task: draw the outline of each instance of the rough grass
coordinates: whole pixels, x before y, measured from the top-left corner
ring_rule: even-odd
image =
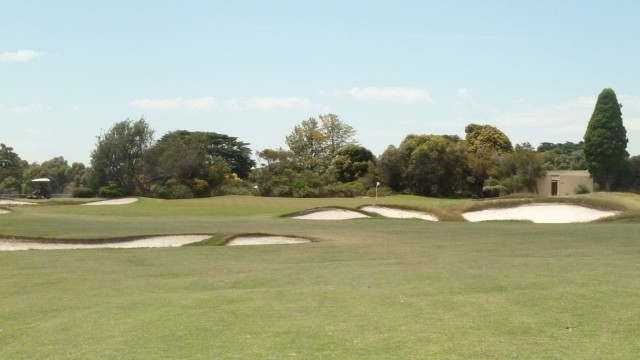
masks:
[[[146,199],[131,205],[96,207],[65,205],[13,208],[11,214],[0,215],[0,233],[12,235],[81,239],[154,234],[209,233],[215,236],[209,242],[218,245],[235,234],[252,233],[313,237],[314,244],[231,247],[205,246],[159,249],[108,249],[0,252],[0,359],[107,359],[140,358],[238,359],[301,358],[305,359],[520,358],[633,359],[640,350],[640,276],[640,249],[637,223],[560,224],[435,222],[412,219],[377,218],[327,222],[286,219],[278,215],[323,206],[355,207],[373,202],[369,199],[271,199],[244,197],[226,197],[214,199],[171,201]],[[378,199],[378,204],[425,208],[447,207],[452,214],[470,201],[394,197]],[[627,208],[634,212],[635,201],[622,196]]]

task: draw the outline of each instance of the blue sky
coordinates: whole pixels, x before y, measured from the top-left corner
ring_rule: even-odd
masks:
[[[398,146],[407,134],[463,134],[468,123],[491,124],[505,132],[514,143],[581,141],[598,94],[606,86],[614,89],[621,104],[631,155],[640,155],[640,33],[638,1],[278,1],[129,1],[29,1],[0,0],[0,140],[29,162],[41,162],[57,156],[89,164],[96,137],[121,120],[145,117],[158,138],[172,130],[211,131],[238,137],[254,150],[285,147],[285,138],[297,124],[310,117],[332,112],[357,130],[356,140],[379,156],[389,144]]]

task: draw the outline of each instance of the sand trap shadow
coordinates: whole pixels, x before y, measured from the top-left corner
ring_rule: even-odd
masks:
[[[226,244],[228,246],[260,245],[275,245],[298,244],[311,243],[311,240],[302,238],[282,236],[241,236],[233,239]]]
[[[377,206],[364,206],[359,209],[369,212],[378,214],[385,217],[392,218],[400,218],[405,219],[414,218],[431,221],[438,221],[437,217],[431,214],[423,212],[411,210],[406,210],[389,207]]]
[[[318,209],[313,209],[290,217],[293,219],[320,220],[342,220],[364,218],[369,218],[369,216],[360,212],[356,211],[337,208],[322,208]]]
[[[509,220],[517,220],[530,221],[536,223],[575,223],[588,222],[611,216],[618,215],[617,211],[603,211],[575,205],[557,204],[532,204],[515,207],[495,209],[489,209],[464,213],[463,216],[467,221],[474,222],[486,221]]]

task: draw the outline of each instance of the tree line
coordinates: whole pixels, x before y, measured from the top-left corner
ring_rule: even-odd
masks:
[[[153,131],[144,117],[134,121],[129,119],[115,123],[109,130],[98,136],[89,167],[79,163],[68,164],[64,158],[56,157],[41,164],[24,161],[8,146],[0,143],[0,195],[26,195],[30,190],[30,179],[45,177],[52,179],[50,192],[72,194],[79,197],[114,197],[136,195],[170,199],[213,196],[227,194],[249,194],[265,196],[308,197],[349,197],[391,193],[402,193],[441,197],[489,197],[518,192],[537,192],[536,180],[548,170],[588,170],[602,189],[640,191],[640,156],[630,157],[626,150],[628,140],[622,123],[621,108],[612,89],[604,89],[598,99],[584,136],[584,141],[559,143],[544,142],[534,149],[528,142],[513,145],[507,135],[496,127],[486,124],[467,124],[464,138],[454,135],[410,134],[397,146],[391,145],[378,157],[355,140],[356,131],[335,114],[323,114],[302,121],[284,138],[287,148],[265,149],[253,153],[248,144],[235,137],[213,132],[176,130],[167,133],[155,140]]]

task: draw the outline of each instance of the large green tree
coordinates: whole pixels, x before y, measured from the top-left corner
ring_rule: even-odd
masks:
[[[499,154],[503,154],[511,152],[513,148],[510,140],[507,135],[494,126],[490,125],[469,124],[465,128],[465,139],[471,153],[477,152],[481,150],[487,151]]]
[[[91,154],[91,163],[95,180],[95,184],[99,186],[112,185],[119,187],[126,194],[144,193],[148,184],[145,178],[144,159],[146,153],[153,144],[153,131],[143,117],[136,121],[128,119],[117,123],[105,133],[97,137],[96,147]]]
[[[343,146],[357,143],[353,138],[355,131],[352,127],[340,120],[337,115],[329,113],[324,115],[318,115],[319,121],[313,117],[303,121],[298,125],[295,126],[293,132],[286,137],[286,144],[294,155],[295,160],[302,168],[314,171],[323,172],[329,168],[332,156]]]
[[[517,144],[514,151],[510,155],[514,162],[517,174],[517,178],[520,186],[530,192],[538,193],[537,180],[541,177],[545,175],[544,164],[544,159],[543,155],[535,151],[531,145],[525,142],[521,144]]]
[[[321,130],[317,119],[312,117],[295,126],[293,131],[285,139],[287,145],[293,154],[296,161],[301,166],[306,169],[317,170],[324,170],[323,167],[326,167],[326,160],[328,152],[326,139],[326,135]]]
[[[48,178],[52,181],[49,185],[49,191],[53,193],[64,193],[67,186],[70,181],[68,174],[70,167],[65,159],[60,156],[46,161],[41,164],[33,163],[24,171],[27,182],[35,178]],[[24,184],[28,186],[31,184]]]
[[[16,194],[21,192],[21,184],[23,180],[23,171],[28,165],[28,163],[20,158],[18,154],[14,152],[13,148],[0,143],[0,193]]]
[[[537,152],[543,154],[545,162],[544,166],[548,170],[586,170],[586,165],[583,148],[584,142],[575,143],[571,142],[559,143],[542,142],[537,148]]]
[[[336,180],[345,183],[353,181],[366,175],[371,167],[374,165],[375,157],[371,151],[362,146],[354,144],[349,144],[337,150],[333,157],[331,165]]]
[[[405,154],[406,163],[404,177],[409,190],[415,194],[422,195],[451,197],[466,191],[467,186],[466,181],[468,174],[466,145],[456,137],[437,135],[408,135],[400,146],[401,153]]]
[[[615,180],[618,173],[624,168],[626,159],[629,155],[626,149],[628,141],[625,128],[623,124],[621,107],[612,88],[605,88],[599,95],[584,136],[584,151],[587,169],[599,185],[608,191]]]
[[[345,145],[356,144],[355,140],[353,138],[356,132],[351,126],[341,121],[337,115],[331,113],[318,116],[321,123],[321,132],[324,134],[328,153],[331,156],[335,155],[337,151]]]
[[[405,189],[404,177],[405,167],[403,154],[400,149],[390,144],[385,151],[377,158],[377,171],[381,184],[395,191],[400,192]]]
[[[169,181],[180,183],[191,188],[199,196],[206,196],[207,192],[198,189],[214,188],[222,184],[225,178],[234,173],[241,178],[246,178],[255,164],[250,155],[252,151],[246,146],[249,144],[236,140],[238,138],[212,132],[192,132],[184,130],[177,130],[166,134],[155,144],[147,157],[147,169],[155,184],[164,185]]]
[[[470,191],[477,196],[481,196],[485,181],[498,160],[499,161],[512,151],[512,145],[510,140],[507,135],[497,128],[491,125],[481,125],[472,123],[465,127],[465,141],[470,155],[468,159],[468,165],[470,169],[470,174],[467,180],[470,185]]]

